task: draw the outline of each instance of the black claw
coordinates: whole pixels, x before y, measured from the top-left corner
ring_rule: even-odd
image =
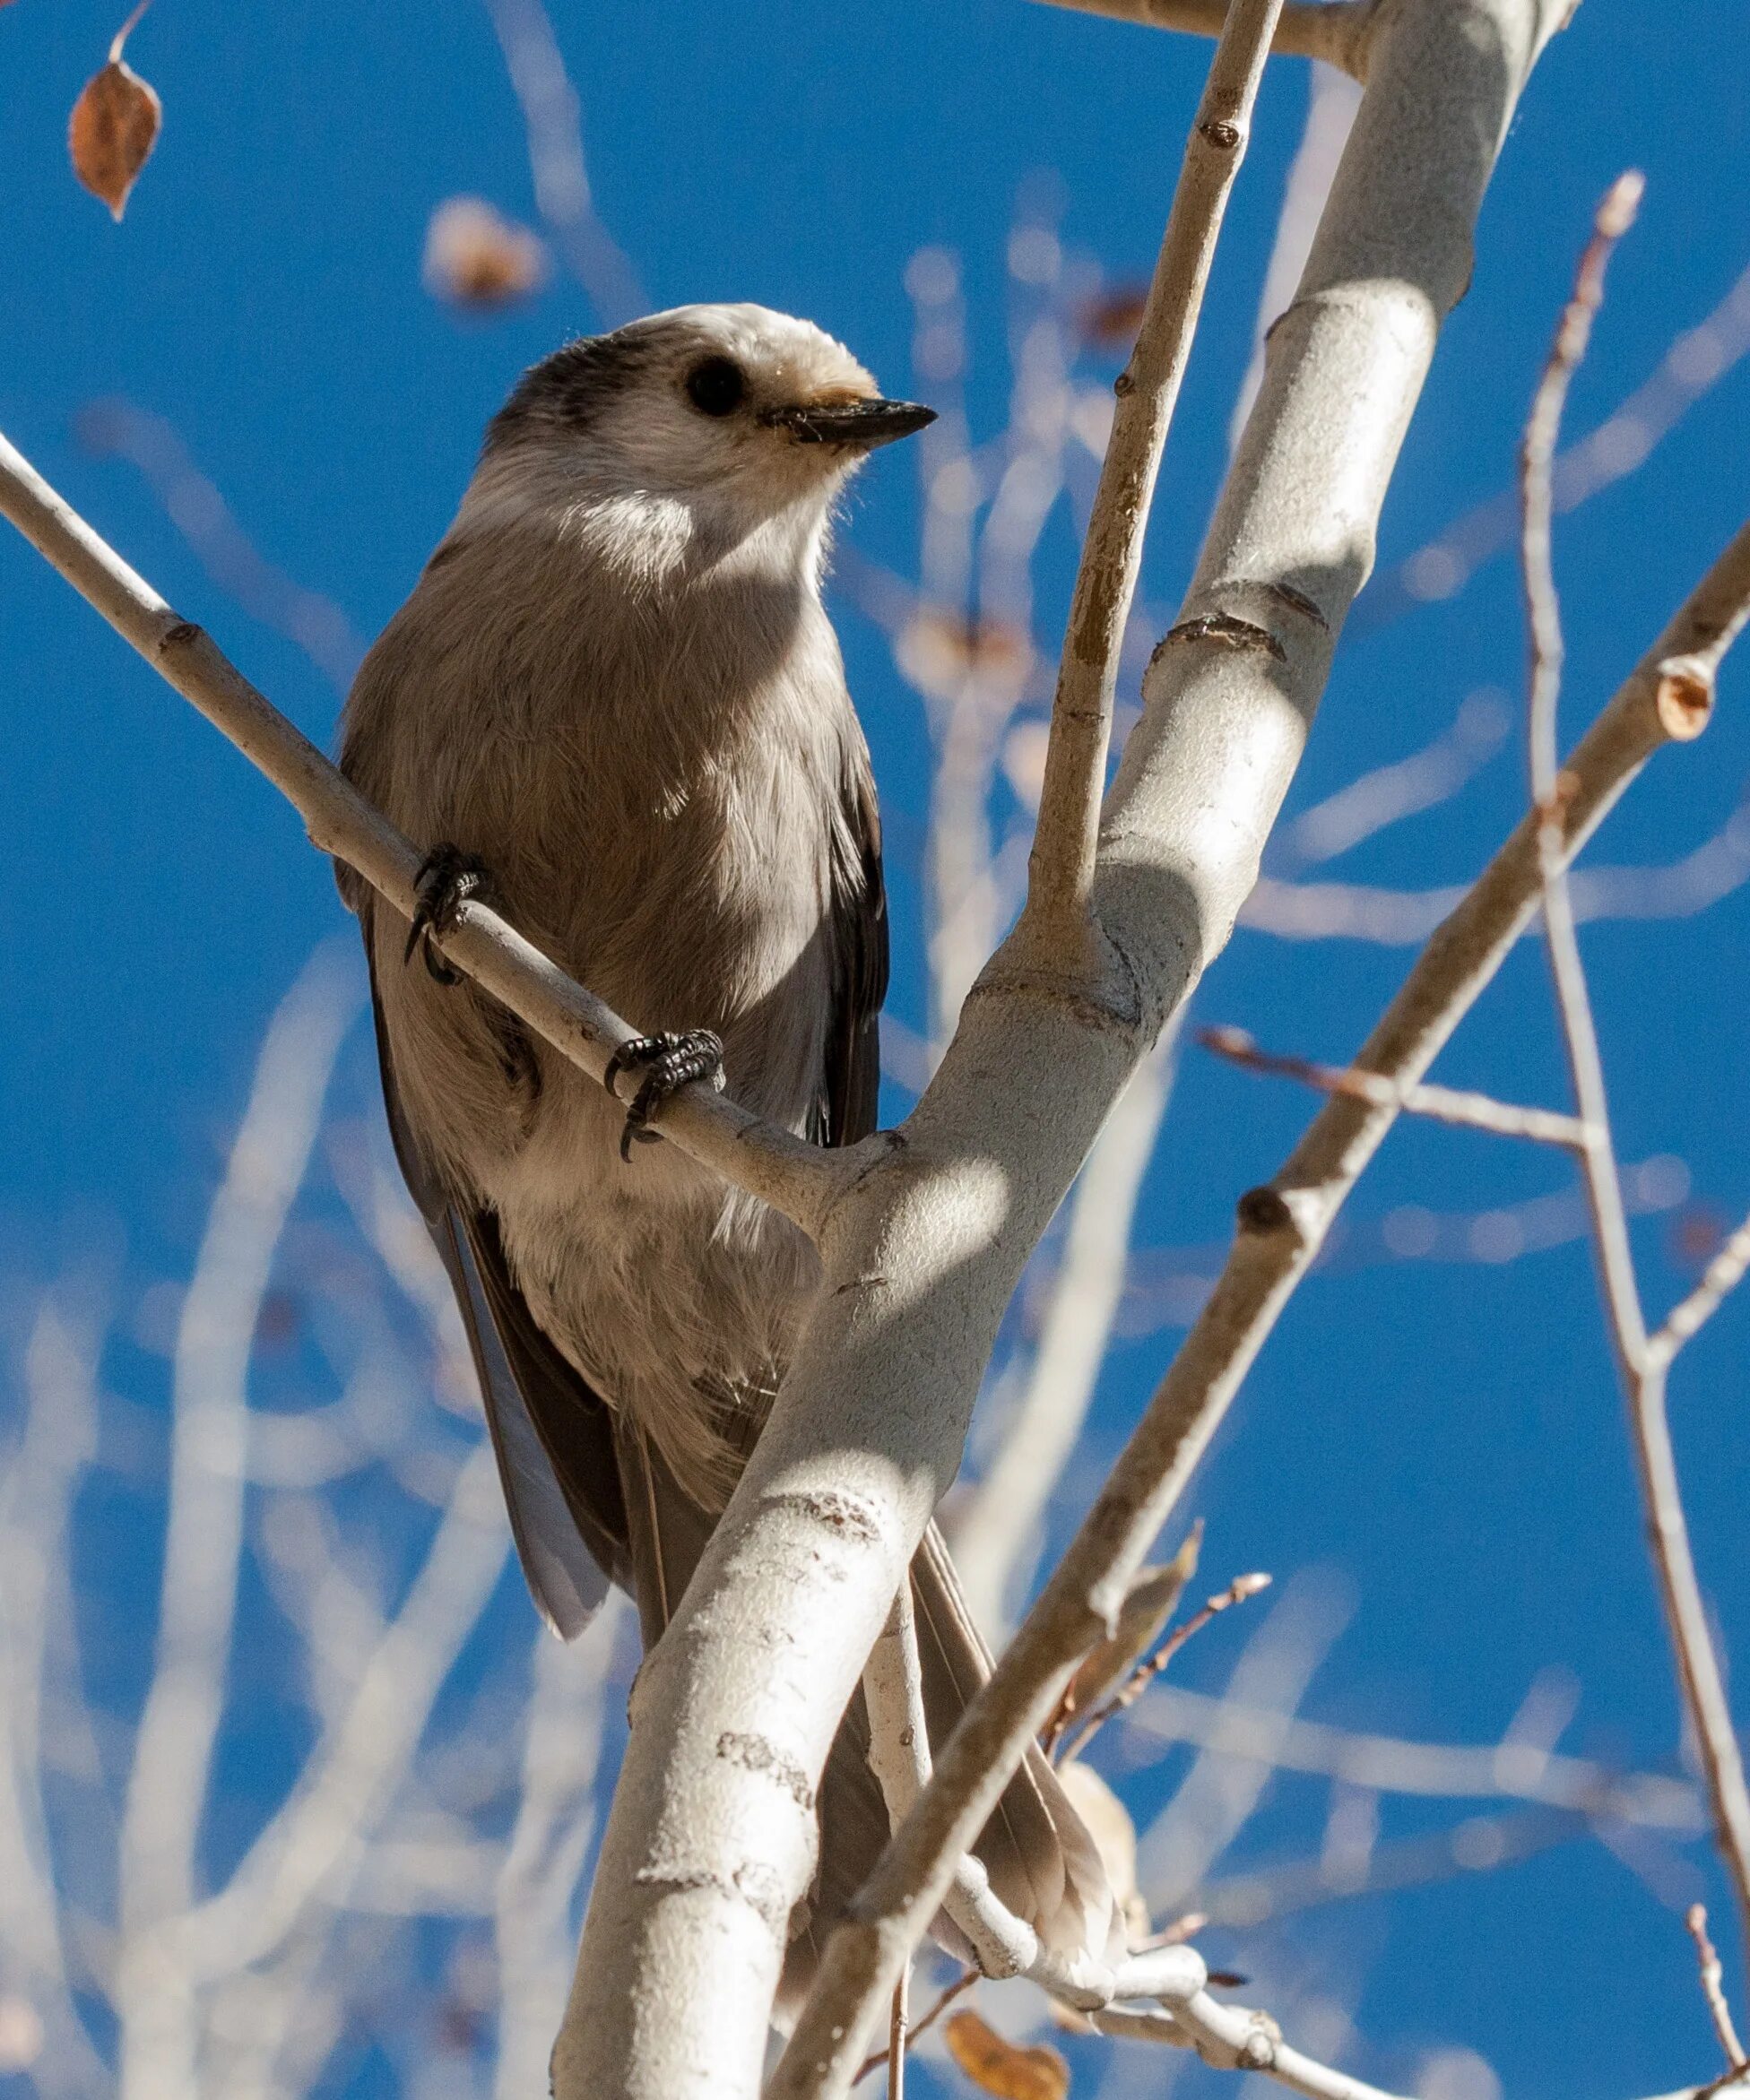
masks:
[[[451,929],[463,902],[487,894],[490,881],[484,862],[446,842],[431,848],[416,876],[417,903],[404,951],[403,963],[411,962],[417,949],[421,952],[427,971],[438,983],[449,987],[459,981],[461,974],[444,959],[431,938]]]
[[[709,1030],[690,1030],[632,1039],[614,1052],[602,1078],[611,1096],[616,1077],[623,1071],[636,1070],[643,1074],[642,1085],[628,1108],[620,1144],[620,1158],[629,1162],[632,1142],[656,1142],[658,1134],[648,1127],[656,1110],[680,1087],[705,1079],[718,1092],[724,1085],[722,1040]]]

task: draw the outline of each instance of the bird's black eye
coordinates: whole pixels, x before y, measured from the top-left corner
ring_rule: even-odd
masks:
[[[739,366],[727,357],[712,357],[702,361],[692,369],[686,379],[686,391],[691,402],[702,413],[718,418],[729,415],[742,402],[746,389],[746,378]]]

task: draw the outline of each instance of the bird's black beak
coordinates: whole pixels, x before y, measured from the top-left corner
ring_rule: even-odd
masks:
[[[852,445],[869,450],[914,434],[936,420],[936,410],[918,403],[874,398],[839,402],[824,402],[781,408],[769,411],[764,419],[802,443]]]

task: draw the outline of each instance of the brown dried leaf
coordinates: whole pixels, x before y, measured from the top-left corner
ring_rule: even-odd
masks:
[[[155,91],[122,61],[122,48],[150,0],[142,0],[112,40],[108,64],[86,83],[74,105],[69,124],[69,151],[74,171],[81,183],[108,204],[117,222],[122,219],[128,194],[156,143],[161,123],[161,103]]]
[[[966,2009],[951,2016],[944,2029],[946,2043],[957,2065],[979,2089],[1001,2100],[1066,2100],[1070,2091],[1069,2066],[1059,2052],[1046,2045],[1021,2048],[999,2035],[975,2012]]]
[[[429,224],[423,264],[423,280],[433,295],[462,307],[481,309],[502,307],[535,291],[546,277],[547,257],[543,244],[532,231],[505,218],[491,204],[478,197],[456,195],[438,205]]]
[[[1079,317],[1082,334],[1088,342],[1105,347],[1128,350],[1139,331],[1146,307],[1148,285],[1122,283],[1105,289],[1084,306]]]

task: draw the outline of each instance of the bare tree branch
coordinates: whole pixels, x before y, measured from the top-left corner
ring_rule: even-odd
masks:
[[[1750,2070],[1723,1988],[1723,1974],[1720,1958],[1708,1932],[1706,1908],[1699,1903],[1690,1906],[1685,1914],[1685,1923],[1696,1948],[1700,1983],[1730,2073],[1740,2076]]]
[[[1642,465],[1693,405],[1725,377],[1750,350],[1750,267],[1741,272],[1719,304],[1697,324],[1676,335],[1653,374],[1617,404],[1606,419],[1556,457],[1552,467],[1552,501],[1557,515],[1570,513]],[[1374,579],[1356,608],[1351,632],[1365,635],[1422,606],[1453,599],[1485,562],[1517,543],[1520,512],[1518,489],[1510,486],[1475,507]]]
[[[1399,1110],[1454,1125],[1577,1149],[1586,1143],[1585,1127],[1570,1114],[1503,1102],[1477,1092],[1456,1090],[1424,1083],[1407,1087],[1361,1068],[1330,1067],[1301,1058],[1262,1051],[1244,1030],[1224,1026],[1200,1030],[1197,1040],[1202,1047],[1250,1071],[1291,1078],[1328,1093],[1341,1093],[1378,1105],[1396,1105]]]
[[[1697,1287],[1675,1308],[1647,1344],[1648,1359],[1657,1369],[1668,1366],[1680,1348],[1710,1319],[1750,1269],[1750,1219],[1746,1219],[1727,1240],[1709,1263]]]
[[[1265,380],[1183,612],[1144,680],[1145,715],[1131,737],[1108,806],[1095,895],[1100,922],[1138,987],[1183,987],[1252,880],[1262,831],[1230,799],[1238,778],[1276,808],[1328,669],[1334,632],[1364,574],[1379,505],[1444,315],[1468,279],[1474,215],[1520,83],[1557,14],[1520,5],[1410,5],[1382,17],[1364,99],[1295,307],[1274,331]],[[842,2093],[900,1964],[1080,1652],[1107,1629],[1142,1554],[1172,1506],[1201,1436],[1184,1437],[1173,1392],[1158,1401],[1058,1573],[939,1758],[933,1780],[825,1954],[819,1982],[768,2091],[773,2100]],[[752,1536],[751,1504],[795,1448],[800,1404],[786,1413],[784,1395],[704,1566],[711,1583]],[[832,1329],[818,1313],[789,1391],[807,1395],[811,1426],[820,1421],[811,1344]],[[956,1050],[1008,987],[1001,953],[968,1007]],[[1078,1061],[1084,1099],[1108,1100],[1097,1037],[1084,1040]],[[954,1050],[914,1121],[938,1109]],[[980,1157],[993,1159],[989,1096],[980,1119]],[[606,2004],[605,1992],[578,1992],[570,2019]],[[1200,1417],[1214,1422],[1208,1387],[1193,1357]],[[627,1853],[614,1862],[622,1886],[649,1856]],[[1007,1067],[985,1065],[991,1090],[1016,1091]],[[1029,1116],[1021,1158],[1041,1154],[1037,1118]],[[885,1561],[882,1610],[905,1562]],[[654,1798],[628,1810],[653,1826],[662,1812]],[[672,1693],[657,1733],[681,1724]],[[896,1449],[893,1422],[863,1430]],[[596,2086],[622,2074],[596,2055]],[[1017,1231],[1017,1181],[1009,1182],[1008,1230]],[[611,1952],[586,1936],[585,1963]],[[1321,376],[1342,369],[1340,400]],[[676,1671],[697,1698],[697,1675]]]
[[[1269,2014],[1220,2002],[1202,1990],[1183,2005],[1175,2005],[1170,2013],[1110,2009],[1089,2016],[1096,2031],[1137,2040],[1151,2040],[1194,2049],[1200,2059],[1214,2069],[1265,2075],[1311,2100],[1393,2100],[1393,2096],[1357,2078],[1317,2061],[1284,2041],[1278,2022]]]
[[[590,298],[604,328],[615,328],[646,310],[647,300],[630,261],[611,236],[595,211],[584,150],[578,98],[567,74],[553,26],[541,0],[485,0],[524,120],[536,204],[545,226]]]
[[[1519,1750],[1510,1742],[1476,1746],[1424,1742],[1347,1730],[1169,1684],[1156,1687],[1129,1717],[1129,1724],[1165,1741],[1188,1743],[1288,1772],[1320,1776],[1371,1791],[1442,1799],[1517,1798],[1584,1816],[1625,1821],[1684,1834],[1701,1828],[1702,1810],[1698,1793],[1687,1782],[1657,1773],[1620,1772],[1598,1763],[1551,1751]]]
[[[1716,1842],[1735,1892],[1750,1962],[1750,1791],[1690,1543],[1666,1404],[1665,1361],[1651,1352],[1633,1263],[1596,1027],[1564,877],[1563,805],[1579,783],[1556,772],[1556,712],[1563,661],[1562,630],[1551,557],[1551,465],[1569,384],[1586,347],[1610,250],[1633,220],[1643,185],[1638,173],[1621,177],[1602,203],[1527,425],[1522,448],[1524,523],[1521,549],[1530,644],[1529,768],[1540,889],[1552,978],[1575,1100],[1589,1140],[1581,1154],[1604,1301],[1630,1414],[1651,1550],[1685,1707],[1695,1729],[1712,1807]],[[1699,655],[1665,666],[1662,684],[1667,712],[1703,723],[1712,700],[1713,659]]]
[[[1379,0],[1287,0],[1271,47],[1278,54],[1321,59],[1364,81],[1367,77],[1368,38]],[[1223,0],[1048,0],[1048,4],[1153,27],[1211,37],[1219,36],[1227,13]]]
[[[990,1637],[1007,1623],[1009,1590],[1038,1551],[1044,1514],[1087,1416],[1124,1291],[1128,1251],[1138,1203],[1170,1091],[1174,1031],[1169,1031],[1131,1079],[1101,1132],[1074,1190],[1062,1257],[1053,1278],[1038,1343],[1019,1397],[1003,1420],[998,1456],[949,1534],[969,1608]]]
[[[250,1353],[273,1259],[317,1136],[322,1102],[352,1007],[332,950],[322,949],[282,1003],[260,1058],[255,1086],[213,1207],[179,1322],[176,1351],[168,1513],[152,1678],[137,1731],[118,1846],[118,1903],[122,1946],[114,1995],[120,2028],[120,2090],[131,2100],[165,2100],[198,2081],[192,1978],[178,1929],[196,1899],[199,1844],[222,1708],[242,1550]]]
[[[1135,345],[1115,387],[1117,405],[1079,564],[1058,677],[1022,924],[1023,940],[1036,932],[1047,944],[1070,922],[1083,927],[1092,890],[1121,647],[1132,605],[1157,471],[1189,356],[1228,198],[1244,155],[1258,86],[1284,0],[1231,0],[1192,126]]]
[[[64,501],[6,440],[0,436],[0,511],[135,649],[280,789],[304,818],[314,845],[352,866],[405,917],[412,918],[421,856],[319,751],[234,668],[204,630],[184,620]],[[446,956],[477,980],[563,1055],[598,1080],[633,1031],[596,998],[576,984],[491,909],[470,900],[439,943]],[[684,1089],[662,1107],[663,1135],[812,1231],[828,1196],[856,1171],[851,1154],[827,1154],[773,1128],[723,1096],[697,1086]]]

